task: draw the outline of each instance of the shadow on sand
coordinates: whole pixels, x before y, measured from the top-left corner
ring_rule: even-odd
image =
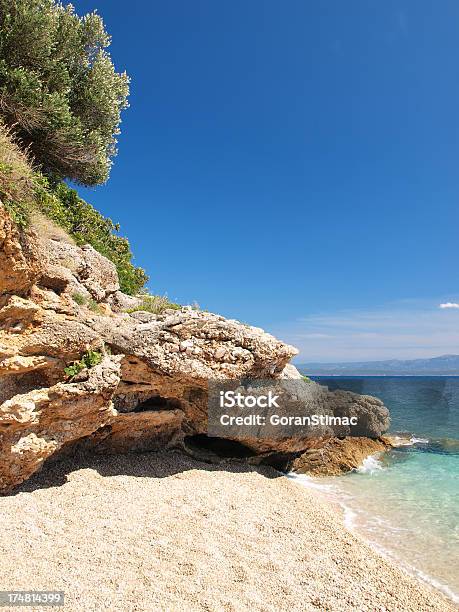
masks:
[[[41,471],[36,473],[7,496],[12,496],[41,489],[64,486],[68,481],[68,477],[71,473],[88,469],[97,471],[102,477],[110,477],[123,475],[139,478],[164,478],[191,470],[222,471],[233,473],[257,472],[270,479],[283,475],[271,467],[250,465],[242,460],[225,459],[218,463],[209,463],[198,460],[178,450],[166,451],[110,455],[78,454],[60,459],[52,459],[45,462]]]

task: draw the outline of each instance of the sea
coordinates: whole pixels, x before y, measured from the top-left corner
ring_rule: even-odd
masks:
[[[343,508],[347,526],[361,535],[387,556],[392,558],[410,572],[442,591],[455,602],[459,604],[459,377],[381,376],[369,377],[313,377],[313,380],[332,389],[343,389],[380,398],[391,411],[390,433],[402,437],[405,443],[389,452],[368,457],[359,469],[343,476],[319,479],[301,475],[294,477],[302,484],[320,489],[324,495]]]

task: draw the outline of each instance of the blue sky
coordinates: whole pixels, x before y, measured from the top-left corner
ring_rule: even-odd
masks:
[[[439,308],[440,303],[459,302],[457,245],[459,232],[459,6],[456,1],[330,0],[325,2],[256,0],[152,1],[74,0],[78,13],[98,9],[113,37],[111,51],[118,70],[126,70],[132,79],[131,109],[125,111],[117,156],[108,185],[95,189],[79,189],[84,197],[119,223],[130,240],[138,263],[148,270],[151,290],[183,303],[197,302],[204,308],[260,326],[301,348],[300,362],[430,356],[459,351],[459,308]]]

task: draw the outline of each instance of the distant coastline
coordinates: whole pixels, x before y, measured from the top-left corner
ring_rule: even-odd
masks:
[[[401,377],[412,376],[459,376],[459,355],[442,355],[442,356],[425,359],[401,360],[394,360],[359,362],[350,362],[320,363],[316,362],[296,364],[296,366],[302,374],[310,376],[397,376]]]
[[[317,374],[307,370],[311,378],[335,377],[338,378],[459,378],[459,374],[450,374],[446,373],[442,374],[378,374],[369,374],[367,373],[363,374],[357,373],[353,374],[339,373],[341,374],[331,373],[323,373]],[[306,370],[303,371],[304,366],[300,365],[298,368],[301,373],[306,374]]]

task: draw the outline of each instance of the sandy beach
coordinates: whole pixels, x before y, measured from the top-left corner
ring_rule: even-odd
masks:
[[[0,498],[2,589],[29,590],[61,590],[65,592],[65,610],[135,610],[268,611],[289,610],[372,611],[443,611],[456,609],[443,596],[406,574],[344,528],[340,514],[312,492],[268,469],[257,472],[238,465],[210,466],[175,453],[150,454],[123,456],[101,456],[52,464],[25,484],[15,495]]]

